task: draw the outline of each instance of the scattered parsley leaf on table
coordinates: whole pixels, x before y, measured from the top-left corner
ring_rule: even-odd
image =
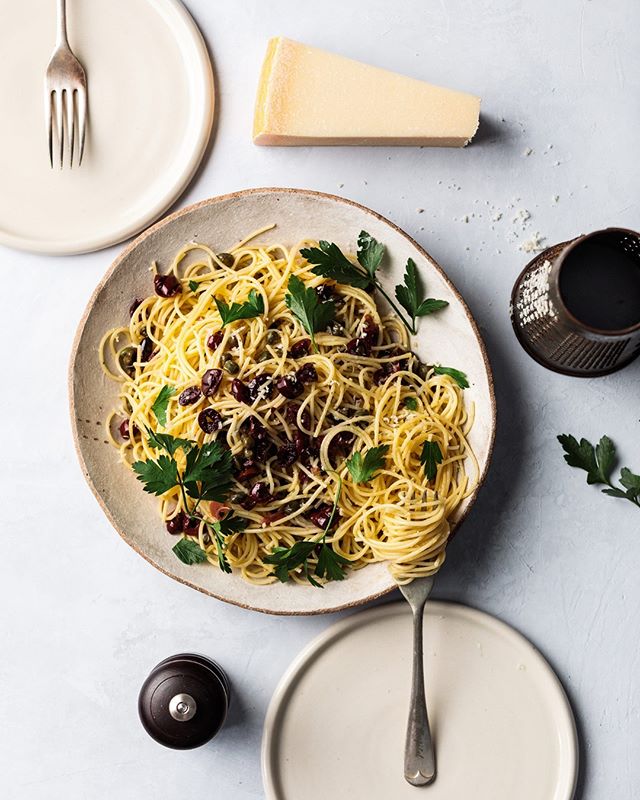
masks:
[[[190,539],[184,538],[177,542],[172,551],[181,562],[188,565],[191,565],[204,562],[207,558],[207,554],[197,543]]]
[[[408,313],[412,322],[412,333],[416,335],[416,318],[426,316],[448,306],[449,302],[432,298],[424,298],[424,292],[421,286],[417,268],[413,259],[409,258],[405,268],[404,283],[396,286],[395,293],[397,300]]]
[[[425,441],[423,447],[420,458],[421,463],[424,465],[425,474],[428,480],[432,480],[436,477],[438,465],[442,462],[443,456],[438,442],[430,441]]]
[[[365,452],[364,459],[360,452],[356,452],[345,462],[355,484],[365,483],[369,481],[373,478],[376,471],[384,467],[386,454],[389,448],[386,444],[371,448]]]
[[[151,408],[152,411],[157,421],[162,427],[166,427],[167,418],[166,417],[169,400],[175,393],[176,389],[165,384],[158,394]]]
[[[263,297],[255,289],[251,289],[247,301],[243,303],[234,303],[230,306],[223,301],[214,298],[219,313],[221,317],[222,327],[239,320],[257,317],[263,314],[265,309]]]
[[[311,337],[314,350],[318,351],[315,339],[315,334],[326,329],[335,317],[335,304],[331,301],[321,302],[313,288],[305,287],[304,282],[295,275],[291,275],[289,279],[285,299],[286,305],[298,319],[306,331]]]
[[[640,508],[640,475],[635,474],[627,467],[622,468],[619,479],[622,489],[615,486],[611,481],[611,477],[616,461],[616,451],[614,443],[608,436],[603,436],[595,447],[587,440],[583,438],[579,441],[572,435],[562,434],[557,437],[565,453],[564,458],[568,465],[581,469],[587,473],[587,483],[591,485],[607,485],[602,491],[605,495],[629,500]]]
[[[438,366],[433,366],[434,373],[438,375],[446,375],[450,377],[463,389],[469,388],[469,384],[467,376],[464,372],[458,370],[450,367]]]

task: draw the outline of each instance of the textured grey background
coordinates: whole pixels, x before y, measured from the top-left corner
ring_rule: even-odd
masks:
[[[211,46],[218,78],[219,121],[211,156],[180,204],[244,187],[263,185],[299,186],[343,194],[386,214],[418,239],[445,268],[471,305],[486,338],[496,372],[500,427],[492,472],[474,511],[450,551],[435,594],[478,606],[516,626],[544,652],[560,675],[575,707],[582,745],[584,800],[637,798],[640,781],[639,616],[640,512],[630,504],[601,496],[563,463],[555,435],[566,430],[595,439],[606,431],[618,442],[624,462],[640,470],[638,387],[640,363],[604,380],[580,381],[548,373],[524,356],[511,333],[507,310],[511,285],[528,257],[518,246],[536,232],[552,243],[610,223],[639,228],[637,139],[640,120],[639,3],[635,0],[441,1],[329,0],[317,4],[291,0],[189,1],[189,6]],[[92,289],[119,248],[86,257],[50,259],[0,250],[3,284],[0,494],[2,511],[0,709],[0,795],[18,799],[262,798],[259,752],[263,714],[278,679],[297,651],[333,620],[270,618],[224,605],[177,584],[154,571],[115,535],[85,485],[73,452],[67,413],[66,366],[74,329]],[[399,149],[258,149],[249,141],[255,86],[267,38],[280,33],[437,83],[482,94],[484,123],[474,145],[463,151]],[[183,650],[202,651],[220,660],[230,672],[237,696],[230,725],[213,745],[188,754],[163,750],[147,737],[136,719],[136,694],[148,670],[165,655]]]

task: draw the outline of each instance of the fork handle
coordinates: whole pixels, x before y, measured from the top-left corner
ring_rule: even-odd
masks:
[[[435,779],[436,770],[434,749],[429,725],[425,695],[423,649],[423,624],[424,604],[413,608],[413,667],[412,688],[405,746],[404,775],[406,781],[415,786],[427,785]]]
[[[67,29],[66,0],[57,0],[57,46],[68,44]]]

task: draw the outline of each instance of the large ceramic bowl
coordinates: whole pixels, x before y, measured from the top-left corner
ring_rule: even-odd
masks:
[[[181,582],[220,599],[249,608],[277,614],[307,614],[327,612],[361,604],[392,590],[395,584],[384,564],[370,565],[322,589],[294,584],[252,585],[236,575],[227,575],[210,564],[186,566],[176,559],[171,550],[172,543],[158,515],[156,499],[144,493],[134,475],[118,462],[117,453],[98,432],[116,399],[118,385],[104,377],[98,361],[98,345],[105,331],[123,321],[132,298],[150,294],[149,266],[154,259],[165,269],[183,244],[194,240],[208,244],[217,251],[223,251],[252,231],[274,222],[278,227],[260,236],[260,240],[292,244],[306,237],[333,240],[346,248],[353,249],[359,232],[364,229],[387,246],[388,257],[383,280],[391,287],[400,281],[408,256],[416,260],[430,295],[450,301],[446,312],[432,317],[421,326],[425,334],[414,342],[414,349],[425,358],[462,369],[469,375],[470,387],[465,393],[466,402],[475,404],[475,422],[469,439],[479,462],[482,483],[489,463],[495,430],[495,405],[491,372],[483,342],[467,306],[437,263],[405,233],[375,212],[346,199],[310,191],[272,188],[248,190],[207,200],[173,214],[144,232],[119,256],[93,294],[78,329],[70,364],[70,401],[73,431],[82,468],[90,487],[112,524],[129,545],[158,569]],[[475,499],[475,492],[459,508],[453,524],[459,524]]]

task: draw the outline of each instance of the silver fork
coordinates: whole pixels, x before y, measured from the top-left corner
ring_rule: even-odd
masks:
[[[412,688],[405,746],[404,771],[405,780],[412,785],[419,786],[430,784],[436,778],[436,769],[435,754],[430,730],[425,697],[423,652],[423,618],[425,605],[434,583],[434,576],[416,579],[410,583],[399,587],[403,595],[412,608],[413,616],[413,665]]]
[[[56,46],[46,71],[45,82],[45,111],[48,127],[49,152],[52,169],[54,165],[54,137],[58,137],[60,168],[64,165],[65,140],[69,139],[69,167],[73,167],[73,156],[77,133],[76,122],[79,130],[79,144],[78,167],[82,162],[85,144],[87,109],[87,88],[86,75],[83,67],[70,48],[67,36],[66,13],[66,0],[57,0],[57,25]]]

